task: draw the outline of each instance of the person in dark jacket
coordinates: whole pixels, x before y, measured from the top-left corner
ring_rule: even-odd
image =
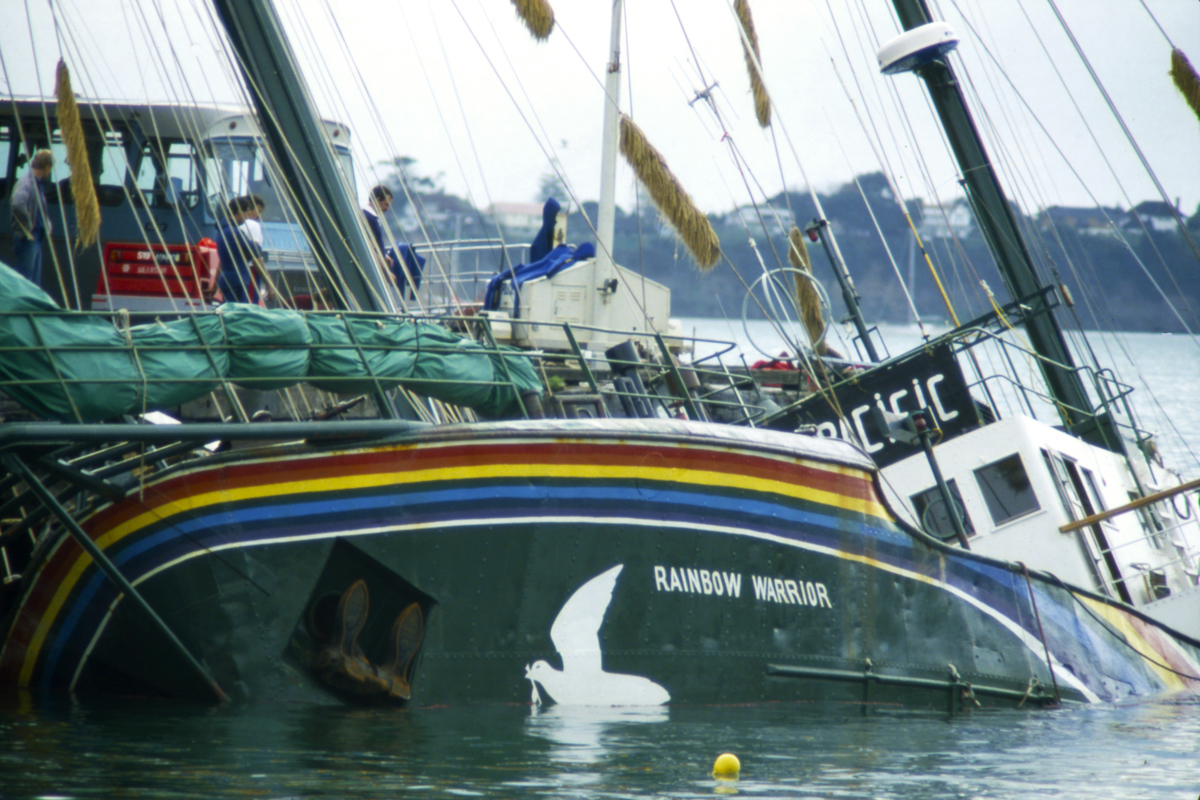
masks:
[[[11,200],[11,225],[13,233],[13,247],[16,271],[36,285],[41,287],[41,259],[43,244],[51,235],[52,227],[48,214],[43,186],[49,178],[55,162],[51,150],[39,150],[32,157],[29,171],[17,181]]]
[[[369,206],[363,209],[364,216],[377,248],[376,255],[389,272],[394,270],[394,261],[387,253],[387,248],[384,241],[384,233],[383,226],[380,216],[388,211],[391,205],[393,196],[391,190],[383,185],[377,185],[371,189]]]
[[[416,292],[420,285],[426,258],[417,253],[415,247],[406,243],[399,243],[393,248],[389,248],[385,251],[392,269],[390,273],[394,284],[403,297],[407,289],[407,300],[415,299]]]
[[[217,247],[221,270],[217,282],[225,302],[255,303],[258,299],[257,277],[263,270],[261,248],[239,228],[244,221],[247,207],[254,202],[248,198],[235,198],[228,203],[228,215],[221,223],[217,239]]]

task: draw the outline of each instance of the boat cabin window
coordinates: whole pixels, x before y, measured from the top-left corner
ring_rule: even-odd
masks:
[[[1156,549],[1163,549],[1165,541],[1163,520],[1153,504],[1141,507],[1135,510],[1143,529],[1148,534],[1147,538]],[[1136,501],[1139,497],[1138,493],[1130,491],[1128,495],[1130,502]]]
[[[278,183],[268,162],[269,152],[251,137],[223,137],[208,141],[204,147],[204,173],[210,218],[214,212],[221,212],[216,216],[223,216],[223,210],[230,199],[250,194],[261,196],[266,204],[261,220],[266,223],[294,222],[294,214],[289,213],[291,204],[286,197],[281,197],[275,187]],[[354,184],[350,151],[339,146],[333,149],[352,192]]]
[[[200,203],[199,178],[196,166],[195,149],[189,142],[176,141],[161,144],[148,143],[144,146],[140,161],[136,184],[142,195],[151,206],[158,207],[172,207],[178,203],[187,208],[194,208]]]
[[[217,212],[220,217],[229,200],[241,196],[254,194],[264,198],[265,208],[262,218],[262,222],[287,222],[286,208],[273,185],[267,163],[268,153],[252,138],[229,138],[209,142],[206,148],[204,166],[210,214]]]
[[[129,170],[128,158],[125,149],[127,137],[120,131],[101,131],[94,127],[88,127],[85,122],[85,141],[99,205],[110,207],[120,205],[125,200],[125,178]],[[67,147],[60,129],[54,129],[47,143],[44,137],[40,139],[26,130],[34,150],[46,147],[52,151],[55,161],[46,193],[47,204],[74,203],[70,185],[71,167],[68,162]],[[29,157],[20,157],[14,178],[18,179],[29,171]]]
[[[1107,510],[1092,470],[1080,466],[1074,459],[1043,449],[1042,454],[1048,469],[1052,476],[1062,504],[1070,519],[1077,520]],[[1108,527],[1115,527],[1114,519],[1109,518],[1100,523]]]
[[[1066,464],[1061,456],[1043,449],[1042,454],[1048,469],[1054,481],[1057,492],[1064,509],[1070,519],[1075,520],[1080,519],[1087,515]]]
[[[998,526],[1020,516],[1039,510],[1040,506],[1020,456],[1015,454],[978,469],[974,472],[977,483],[987,505],[994,523]]]
[[[923,530],[930,535],[941,540],[952,540],[957,534],[948,513],[939,487],[935,486],[910,497],[915,512]],[[972,537],[976,533],[970,518],[962,502],[960,493],[955,479],[948,479],[947,485],[967,535]]]
[[[8,179],[13,166],[12,161],[15,149],[14,138],[14,127],[8,124],[0,125],[0,196],[7,196],[13,184]]]
[[[1100,492],[1093,472],[1084,467],[1079,467],[1085,488],[1095,513],[1106,511],[1107,507]],[[1103,520],[1103,524],[1111,527],[1115,526],[1115,521],[1111,518]]]

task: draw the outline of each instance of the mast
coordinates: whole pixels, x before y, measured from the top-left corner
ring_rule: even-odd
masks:
[[[957,161],[977,221],[988,242],[1013,298],[1029,305],[1024,325],[1032,347],[1044,359],[1039,361],[1047,386],[1067,429],[1093,444],[1121,452],[1123,446],[1109,416],[1097,417],[1057,321],[1040,291],[1043,287],[1016,222],[1014,215],[983,144],[952,69],[943,59],[937,59],[915,70],[925,82]],[[933,21],[923,0],[891,0],[901,23],[906,31]],[[1086,415],[1086,419],[1078,419],[1069,409],[1077,409]]]
[[[615,223],[615,175],[619,118],[619,104],[621,75],[620,44],[622,0],[613,0],[610,33],[610,57],[606,70],[601,162],[601,181],[596,233],[597,243],[595,283],[602,287],[612,277],[613,267],[612,253]],[[605,326],[607,322],[607,313],[603,320],[596,312],[596,304],[602,304],[606,311],[607,305],[600,296],[600,292],[595,292],[588,298],[593,310],[591,318],[596,325]]]
[[[340,284],[346,295],[366,311],[393,311],[390,295],[385,289],[363,224],[362,213],[346,189],[347,177],[343,176],[290,48],[270,0],[213,0],[214,7],[234,48],[265,139],[276,156],[282,177],[298,205],[298,218],[323,273]]]

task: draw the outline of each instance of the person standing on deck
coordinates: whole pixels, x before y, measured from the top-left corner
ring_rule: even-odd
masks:
[[[252,194],[241,197],[244,219],[239,227],[242,232],[257,248],[257,254],[260,262],[259,271],[264,281],[256,281],[259,292],[260,300],[265,301],[273,291],[273,286],[267,277],[266,266],[269,255],[265,249],[264,231],[261,222],[262,215],[265,208],[265,199],[258,194]],[[265,291],[262,285],[265,281],[266,287]]]
[[[218,255],[221,270],[217,281],[225,302],[257,303],[258,294],[256,273],[263,272],[261,248],[250,239],[240,227],[245,220],[247,207],[253,205],[253,200],[240,197],[229,201],[227,218],[222,221],[218,234]]]
[[[17,181],[11,200],[11,225],[13,233],[14,267],[16,271],[36,285],[41,287],[41,259],[43,244],[50,236],[52,227],[46,208],[44,185],[49,178],[55,162],[51,150],[42,149],[36,152],[31,159],[29,172]]]
[[[265,201],[260,195],[248,195],[241,198],[244,211],[244,220],[239,227],[260,249],[264,248],[264,237],[261,222],[261,217],[265,207]]]
[[[394,266],[391,258],[387,256],[384,241],[384,232],[380,215],[387,212],[391,206],[393,194],[384,184],[373,187],[370,193],[369,206],[362,209],[373,239],[377,247],[375,254],[381,265],[391,273]]]

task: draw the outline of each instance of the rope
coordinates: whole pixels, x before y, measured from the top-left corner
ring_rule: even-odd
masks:
[[[1053,664],[1048,647],[1036,602],[1028,569],[1023,562],[1017,562],[1022,568],[1027,584],[1028,591],[1045,654],[1047,665],[1053,685],[1056,701],[1061,704],[1061,696],[1053,668]],[[1031,677],[1030,689],[1033,686]]]

